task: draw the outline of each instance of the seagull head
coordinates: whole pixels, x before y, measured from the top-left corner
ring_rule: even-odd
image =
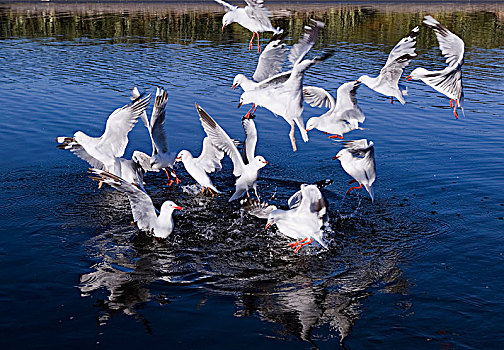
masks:
[[[356,83],[364,83],[364,84],[369,86],[369,84],[372,80],[372,78],[367,75],[363,75],[357,79]]]
[[[189,152],[187,150],[184,150],[180,151],[175,159],[175,163],[182,161],[188,156]]]
[[[339,159],[341,162],[345,160],[343,159],[346,159],[346,155],[349,154],[347,150],[345,149],[341,149],[333,158],[332,156],[332,160],[334,160]]]
[[[234,22],[235,22],[235,13],[233,12],[228,12],[223,16],[222,21],[223,26],[222,27],[222,31],[224,31],[225,27],[230,24]]]
[[[234,79],[233,82],[232,89],[235,90],[237,86],[241,85],[242,83],[246,78],[243,74],[237,74]]]
[[[254,156],[254,161],[255,165],[259,168],[262,168],[268,164],[269,164],[269,162],[265,160],[262,156],[256,156],[255,158]]]
[[[317,127],[319,119],[319,117],[312,117],[307,121],[306,128],[306,132],[307,132]]]
[[[172,211],[176,209],[179,210],[183,210],[183,208],[172,201],[165,201],[161,207],[161,211],[169,210]]]
[[[239,108],[244,104],[247,104],[254,103],[252,96],[251,91],[244,91],[240,97],[240,101],[238,105],[238,109]]]
[[[415,80],[419,80],[426,77],[430,72],[427,70],[423,68],[415,68],[406,79],[409,80],[413,79]]]

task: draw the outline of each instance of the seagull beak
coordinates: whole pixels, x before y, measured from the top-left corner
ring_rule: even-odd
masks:
[[[309,132],[310,129],[306,129],[306,132]]]
[[[413,78],[409,75],[405,77],[406,81],[408,81],[412,79]]]
[[[262,162],[265,164],[269,164],[269,162],[267,161]]]
[[[226,26],[225,23],[222,27],[222,30],[223,32]]]
[[[234,90],[235,90],[238,85],[238,83],[234,84],[233,84],[231,88]]]
[[[335,156],[331,158],[333,159],[331,160],[335,160],[340,158],[340,156]]]
[[[177,157],[175,160],[175,162],[181,161],[181,157]]]
[[[182,210],[184,209],[180,206],[174,206],[173,208],[175,209]]]
[[[265,230],[269,228],[267,227],[269,227],[273,224],[269,222],[265,225]]]
[[[240,102],[237,107],[238,108],[240,108],[242,106],[242,102]]]

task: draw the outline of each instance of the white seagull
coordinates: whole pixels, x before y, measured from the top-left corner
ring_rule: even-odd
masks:
[[[463,105],[464,93],[463,95],[462,72],[461,68],[464,62],[464,55],[465,45],[462,39],[448,30],[431,16],[425,16],[423,23],[426,26],[433,29],[436,35],[442,55],[446,58],[447,67],[439,71],[429,71],[423,68],[415,68],[406,79],[410,79],[421,80],[434,89],[450,98],[450,107],[454,107],[453,112],[455,117],[458,119],[457,111],[456,110],[459,105],[465,116]],[[455,106],[452,105],[455,100]]]
[[[303,97],[302,84],[305,71],[311,66],[328,58],[331,54],[325,54],[310,60],[303,60],[304,57],[312,47],[316,40],[320,31],[325,25],[320,22],[312,20],[311,26],[305,28],[304,36],[294,46],[290,52],[289,59],[293,64],[293,68],[291,73],[285,82],[275,85],[262,88],[245,91],[241,96],[239,105],[253,103],[252,108],[247,112],[246,117],[254,113],[257,106],[261,106],[270,110],[273,114],[282,116],[291,126],[289,135],[294,153],[297,149],[294,134],[294,125],[297,125],[304,141],[308,142],[308,137],[302,116],[303,108]]]
[[[234,22],[238,23],[242,26],[251,31],[253,34],[249,44],[249,50],[252,50],[253,40],[256,34],[257,36],[257,42],[258,52],[261,52],[259,40],[259,33],[264,32],[272,32],[275,34],[279,34],[283,32],[281,29],[272,27],[270,20],[271,15],[268,9],[263,5],[264,1],[262,0],[245,0],[247,5],[244,9],[230,4],[222,0],[214,0],[223,6],[227,12],[223,17],[222,22],[223,23],[222,32],[226,26]]]
[[[242,124],[245,134],[245,140],[244,140],[241,153],[244,164],[248,164],[254,159],[255,155],[255,151],[258,137],[257,135],[257,131],[255,123],[253,119],[254,117],[247,118],[243,117],[242,120]]]
[[[177,156],[174,162],[182,162],[186,170],[201,187],[202,185],[202,194],[206,188],[214,197],[212,190],[217,193],[221,193],[213,184],[208,174],[221,169],[221,161],[224,156],[224,153],[213,145],[211,140],[208,136],[203,139],[203,144],[201,153],[198,158],[194,158],[192,154],[187,150],[181,150]]]
[[[344,148],[339,151],[336,156],[333,157],[333,161],[338,158],[344,171],[354,178],[348,183],[350,184],[358,182],[359,186],[350,188],[347,192],[348,195],[352,190],[362,188],[363,185],[370,195],[373,202],[374,200],[374,192],[372,186],[376,178],[376,171],[374,153],[374,143],[365,139],[359,139],[361,140],[349,141],[343,143]]]
[[[238,85],[245,91],[251,90],[257,88],[261,88],[269,84],[277,84],[286,81],[290,75],[291,71],[289,71],[282,73],[282,66],[285,60],[287,50],[286,45],[282,42],[284,38],[284,34],[279,35],[274,35],[273,37],[259,57],[257,66],[251,80],[242,74],[237,74],[233,81],[232,89],[235,90]]]
[[[143,152],[137,151],[133,152],[133,159],[142,165],[145,170],[158,172],[162,168],[165,172],[169,181],[167,186],[171,186],[174,181],[177,185],[181,182],[174,171],[173,166],[176,157],[176,153],[170,152],[166,134],[164,127],[165,123],[165,108],[168,101],[168,93],[163,89],[157,88],[150,122],[145,111],[142,115],[142,119],[150,135],[152,146],[152,155],[149,156]],[[140,94],[136,86],[132,91],[132,98],[137,98]],[[170,179],[169,173],[167,169],[169,169],[175,180]]]
[[[151,199],[147,194],[125,180],[106,171],[98,169],[91,168],[90,173],[94,175],[89,177],[98,182],[108,184],[121,192],[126,193],[129,199],[134,221],[138,224],[139,229],[151,232],[155,237],[165,239],[171,234],[174,225],[172,215],[175,209],[181,210],[183,208],[171,201],[164,201],[159,212],[155,208]]]
[[[67,149],[89,163],[92,167],[110,172],[142,187],[143,181],[143,170],[134,159],[130,160],[122,158],[128,142],[128,134],[136,123],[138,118],[143,114],[150,100],[150,95],[146,97],[140,96],[130,103],[121,108],[116,109],[107,119],[105,131],[101,137],[91,137],[80,131],[76,132],[73,137],[57,137],[56,140],[58,149]]]
[[[329,111],[318,117],[313,117],[308,120],[306,124],[306,131],[317,129],[327,134],[334,134],[328,138],[338,138],[342,139],[344,134],[351,131],[359,128],[359,123],[364,123],[365,117],[358,105],[356,97],[356,91],[360,84],[356,81],[341,84],[337,91],[337,100],[328,92],[322,88],[307,86],[303,88],[304,100],[313,107],[330,107]]]
[[[383,95],[391,97],[391,103],[393,103],[393,99],[394,97],[402,103],[400,104],[406,104],[403,95],[407,94],[406,90],[403,86],[399,86],[398,83],[405,68],[409,63],[411,59],[417,56],[415,52],[416,37],[419,32],[419,28],[417,25],[409,34],[399,41],[389,54],[387,61],[377,77],[370,77],[366,75],[361,76],[358,81],[363,83],[371,89]]]
[[[327,212],[324,199],[320,191],[316,185],[311,185],[303,184],[300,191],[297,192],[288,200],[289,210],[275,209],[268,216],[268,220],[265,229],[275,223],[279,231],[288,237],[298,241],[288,244],[296,253],[304,246],[313,242],[314,238],[323,248],[328,249],[323,240],[323,232],[321,229],[324,224],[324,218]]]
[[[259,169],[263,168],[268,162],[261,156],[256,156],[249,160],[248,164],[245,164],[241,155],[237,148],[235,143],[221,127],[216,122],[213,118],[196,103],[196,107],[200,117],[200,120],[205,131],[215,147],[226,153],[232,161],[234,166],[233,173],[237,178],[235,185],[235,192],[229,200],[230,202],[243,197],[246,193],[248,197],[249,195],[248,189],[252,187],[254,189],[256,197],[259,199],[256,183]],[[252,150],[252,155],[254,150]]]

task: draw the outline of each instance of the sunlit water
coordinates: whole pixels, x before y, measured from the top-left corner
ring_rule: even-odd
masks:
[[[167,129],[173,150],[186,149],[198,155],[204,134],[193,104],[197,102],[212,115],[233,138],[243,138],[240,120],[247,108],[236,109],[240,92],[229,89],[236,73],[253,74],[258,55],[247,49],[250,33],[234,24],[221,33],[221,10],[217,5],[186,5],[0,5],[0,125],[1,131],[0,166],[2,170],[0,235],[2,348],[122,347],[159,346],[174,348],[339,348],[494,348],[502,341],[503,281],[504,152],[503,9],[498,6],[384,5],[380,7],[325,5],[303,8],[274,3],[275,23],[289,31],[288,44],[296,42],[309,18],[323,20],[327,25],[311,55],[333,48],[335,56],[309,70],[304,84],[324,87],[333,93],[340,84],[366,74],[377,75],[393,45],[429,12],[466,41],[464,73],[466,117],[455,121],[447,99],[421,83],[411,82],[405,107],[362,86],[358,90],[359,103],[367,118],[363,129],[346,135],[348,139],[365,137],[375,142],[378,177],[375,186],[376,200],[373,205],[364,191],[345,195],[350,178],[332,158],[340,147],[319,132],[310,132],[310,143],[303,144],[297,131],[299,152],[292,153],[285,121],[260,108],[256,114],[259,140],[257,151],[271,163],[260,172],[259,191],[267,201],[282,207],[301,184],[329,178],[335,183],[323,190],[330,206],[331,224],[326,233],[329,252],[313,245],[294,255],[281,233],[263,230],[265,222],[241,212],[237,203],[228,204],[234,180],[228,158],[213,182],[226,193],[214,198],[197,195],[198,188],[181,167],[177,169],[183,185],[167,188],[163,174],[148,173],[147,188],[157,205],[170,198],[185,208],[175,215],[176,229],[166,242],[155,241],[134,227],[127,198],[108,187],[99,190],[87,176],[87,164],[69,153],[55,149],[54,136],[70,136],[78,129],[95,136],[102,133],[107,115],[127,102],[133,85],[152,92],[157,85],[168,89]],[[405,71],[421,66],[432,69],[444,66],[433,34],[424,28],[418,40],[418,56]],[[131,133],[126,157],[136,149],[151,153],[147,130],[139,123]],[[324,111],[305,107],[304,120]]]

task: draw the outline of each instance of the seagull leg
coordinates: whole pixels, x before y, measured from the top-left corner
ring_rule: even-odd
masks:
[[[350,180],[348,183],[348,184],[352,184],[356,182],[358,182],[354,179]]]
[[[211,194],[212,197],[216,196],[215,195],[211,189],[212,188],[208,188],[208,190]]]
[[[260,203],[260,198],[258,194],[257,189],[255,186],[254,189],[256,197]]]
[[[252,48],[253,43],[253,39],[254,39],[256,34],[257,33],[253,32],[253,35],[249,43],[249,50],[253,49]]]
[[[310,241],[307,241],[298,245],[298,247],[293,251],[296,253],[298,253],[300,249],[304,246],[312,243],[313,241],[311,237],[309,240]]]
[[[391,104],[393,104],[393,97],[391,95]]]
[[[355,189],[359,189],[362,188],[363,185],[361,183],[360,186],[356,187],[351,187],[347,192],[347,194],[350,194],[351,191]]]
[[[257,105],[253,104],[254,107],[255,105],[254,109],[251,114],[253,115],[256,111],[257,107]]]
[[[296,152],[297,150],[296,144],[294,136],[294,126],[295,124],[293,120],[291,123],[291,129],[289,135],[291,142],[293,150],[293,152]]]
[[[331,139],[343,139],[344,137],[343,135],[339,135],[335,134],[337,135],[332,135],[327,138]]]
[[[246,114],[244,117],[244,118],[249,119],[250,119],[251,114],[253,114],[252,110],[254,109],[254,113],[255,111],[254,107],[255,108],[257,108],[255,104],[255,102],[252,107]]]
[[[453,99],[450,99],[450,108],[453,108]]]
[[[455,118],[458,119],[457,111],[456,111],[458,103],[458,100],[455,100],[455,105],[453,111]]]
[[[170,186],[172,185],[174,181],[171,179],[170,178],[169,172],[165,169],[167,168],[163,168],[163,169],[165,172],[167,176],[168,180],[167,184],[165,185]]]
[[[260,53],[261,51],[261,49],[259,40],[260,36],[258,31],[257,33],[257,43],[258,51],[256,52]]]
[[[203,185],[201,191],[202,195],[204,195],[205,186],[204,188]]]
[[[294,249],[300,244],[306,241],[308,239],[307,237],[302,240],[295,242],[289,243],[288,246],[292,248],[293,249]]]
[[[177,176],[175,172],[175,171],[172,170],[172,173],[175,177],[175,182],[177,185],[181,183],[181,181]]]

